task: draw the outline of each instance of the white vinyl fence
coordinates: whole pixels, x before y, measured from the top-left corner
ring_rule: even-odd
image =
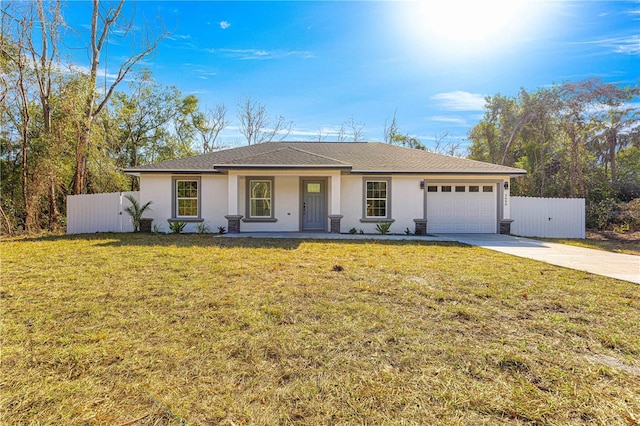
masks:
[[[67,234],[73,234],[103,232],[133,232],[133,227],[131,217],[123,210],[131,204],[124,196],[130,195],[139,201],[139,192],[124,192],[122,193],[110,193],[79,195],[72,195],[67,197]]]
[[[542,198],[520,197],[511,197],[511,217],[514,221],[511,226],[511,233],[515,235],[535,237],[554,238],[585,238],[585,200],[581,198],[570,199],[564,198]]]

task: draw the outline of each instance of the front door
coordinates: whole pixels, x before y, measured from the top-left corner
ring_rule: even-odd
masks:
[[[322,231],[326,231],[326,219],[325,184],[325,180],[302,180],[303,187],[302,214],[302,230],[307,231],[315,230]]]

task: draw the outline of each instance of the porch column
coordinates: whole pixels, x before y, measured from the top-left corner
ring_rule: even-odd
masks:
[[[510,219],[510,179],[508,178],[503,181],[502,187],[502,210],[503,214],[502,219]]]
[[[503,182],[500,189],[501,189],[502,197],[501,203],[502,211],[502,217],[499,223],[499,234],[507,234],[507,235],[511,233],[510,228],[513,221],[510,217],[510,178],[506,178]]]
[[[228,181],[228,208],[227,215],[238,215],[238,186],[239,176],[230,171],[227,177]]]
[[[339,234],[341,231],[341,219],[344,217],[341,213],[341,175],[339,171],[335,174],[331,175],[330,179],[331,183],[331,202],[329,218],[330,222],[330,232]]]
[[[335,174],[330,177],[331,185],[331,198],[330,215],[341,215],[341,175],[339,171]]]
[[[228,181],[228,214],[224,216],[228,221],[228,225],[227,229],[229,233],[240,233],[240,221],[243,216],[238,214],[238,195],[239,197],[238,188],[239,176],[230,171],[227,177]]]

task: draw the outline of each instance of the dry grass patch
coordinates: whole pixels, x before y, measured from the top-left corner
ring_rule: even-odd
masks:
[[[634,255],[640,256],[640,231],[635,232],[619,233],[612,231],[587,231],[586,235],[586,239],[543,239],[546,241],[588,248],[601,250],[618,253]]]
[[[228,239],[199,236],[98,235],[2,241],[2,375],[0,407],[3,422],[13,424],[178,424],[178,420],[154,403],[136,384],[190,424],[541,424],[632,424],[640,418],[640,286],[453,243]]]

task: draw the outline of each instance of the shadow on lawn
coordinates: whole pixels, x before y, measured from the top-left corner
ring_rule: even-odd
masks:
[[[19,241],[25,243],[52,242],[61,241],[95,241],[95,246],[113,247],[122,246],[149,246],[203,247],[256,248],[271,248],[291,250],[297,249],[304,243],[322,243],[348,245],[377,245],[400,246],[412,245],[458,247],[472,247],[466,244],[446,241],[396,240],[377,239],[375,235],[365,239],[298,238],[242,237],[226,238],[213,234],[153,234],[131,233],[97,233],[91,234],[66,235],[17,238],[4,241]]]

